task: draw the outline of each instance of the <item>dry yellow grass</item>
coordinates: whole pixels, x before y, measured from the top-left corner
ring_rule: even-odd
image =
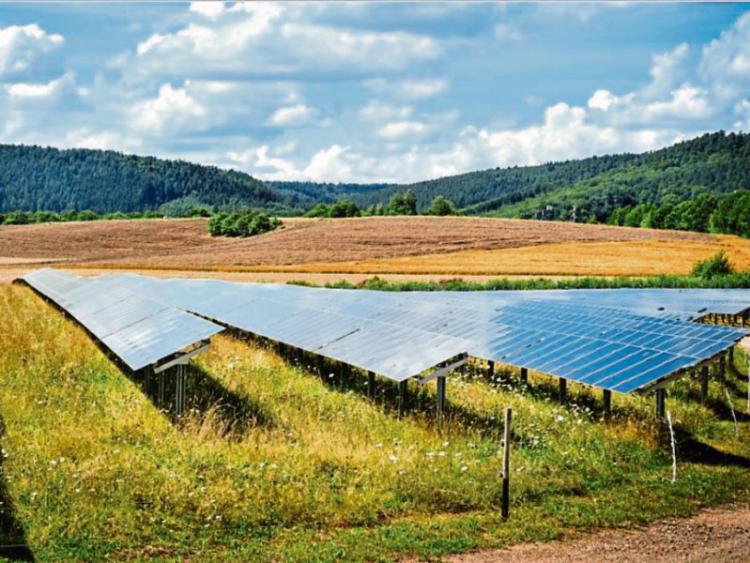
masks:
[[[556,276],[579,275],[616,276],[643,276],[667,274],[687,274],[695,262],[706,258],[721,250],[725,250],[738,270],[750,269],[750,241],[733,236],[713,236],[709,241],[687,240],[650,240],[619,242],[573,242],[513,248],[485,250],[469,250],[450,253],[344,262],[313,263],[272,267],[276,272],[363,274],[444,275],[535,275]],[[248,270],[263,271],[268,266]]]
[[[375,275],[394,281],[436,281],[459,276],[472,282],[501,277],[641,276],[688,273],[693,264],[725,248],[738,269],[750,268],[750,241],[731,236],[537,221],[505,220],[481,218],[381,217],[357,219],[316,220],[290,219],[283,230],[243,240],[208,237],[204,220],[120,221],[0,227],[0,284],[43,264],[93,273],[110,270],[140,271],[173,277],[212,276],[243,281],[283,282],[291,279],[323,284],[343,280],[356,283]]]

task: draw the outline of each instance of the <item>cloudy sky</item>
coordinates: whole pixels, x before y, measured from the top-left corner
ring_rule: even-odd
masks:
[[[490,167],[529,164],[622,151],[643,151],[717,129],[750,131],[750,4],[590,4],[290,3],[80,4],[1,4],[0,14],[0,142],[111,149],[233,167],[266,179],[307,179],[321,181],[412,181]]]

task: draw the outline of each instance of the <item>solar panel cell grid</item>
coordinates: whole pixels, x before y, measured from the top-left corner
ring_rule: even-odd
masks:
[[[622,309],[622,302],[641,302],[635,310],[651,307],[658,309],[660,300],[688,302],[686,294],[676,300],[670,293],[651,294],[638,290],[606,294],[601,290],[561,292],[485,292],[481,294],[402,294],[219,282],[174,281],[138,281],[142,288],[154,290],[164,299],[171,299],[167,287],[180,285],[182,293],[190,293],[189,287],[219,291],[223,309],[213,309],[226,318],[217,320],[248,330],[272,330],[276,339],[291,338],[309,347],[336,333],[329,325],[310,320],[309,316],[321,315],[337,318],[342,327],[376,325],[390,334],[400,334],[396,327],[404,328],[406,343],[425,333],[435,342],[438,335],[458,337],[468,342],[466,351],[475,356],[504,362],[578,380],[607,382],[608,388],[620,390],[633,387],[619,379],[625,374],[642,386],[670,374],[664,369],[683,368],[721,351],[744,335],[743,330],[703,325],[665,318],[663,314],[645,316]],[[339,339],[335,347],[336,353],[353,361],[365,351],[347,352],[343,346],[365,338],[367,332],[363,329]],[[306,309],[302,317],[279,320],[273,314],[283,303],[288,307]],[[183,306],[204,315],[205,308],[192,292],[192,302],[183,301]],[[267,299],[274,303],[245,308],[239,303],[260,303]],[[634,377],[645,369],[654,379]],[[399,340],[390,351],[395,354],[401,349]],[[322,332],[317,340],[308,333],[318,331]]]
[[[113,284],[105,279],[90,280],[64,275],[52,270],[40,270],[22,278],[27,283],[56,302],[134,371],[157,362],[220,331],[221,327],[163,303],[141,297],[137,292],[122,285]]]

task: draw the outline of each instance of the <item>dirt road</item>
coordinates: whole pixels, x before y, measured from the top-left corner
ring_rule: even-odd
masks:
[[[447,559],[454,563],[525,562],[589,562],[593,561],[648,562],[698,561],[727,562],[750,561],[750,507],[743,505],[706,510],[693,518],[660,521],[645,528],[631,531],[609,530],[594,533],[563,541],[538,544],[519,544],[508,549],[479,552],[460,555]]]

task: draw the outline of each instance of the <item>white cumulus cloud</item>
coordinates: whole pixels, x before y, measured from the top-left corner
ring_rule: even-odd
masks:
[[[422,135],[427,131],[427,127],[424,123],[417,121],[400,121],[388,123],[379,129],[378,134],[385,139],[390,140],[398,140],[407,137],[412,137]]]
[[[210,19],[215,19],[225,11],[225,3],[221,1],[203,1],[199,1],[191,2],[190,7],[190,11],[200,14]]]
[[[290,126],[303,124],[309,121],[316,113],[314,109],[304,104],[297,104],[292,106],[282,107],[278,109],[269,117],[268,122],[273,125],[280,126]]]
[[[172,131],[187,126],[188,128],[207,114],[206,109],[192,97],[188,93],[185,88],[173,88],[171,84],[165,83],[159,89],[158,95],[154,98],[137,103],[131,110],[134,128],[145,132],[158,133],[168,129]]]
[[[64,42],[63,36],[55,33],[48,33],[35,23],[21,26],[14,25],[0,29],[0,77],[7,76],[21,75],[32,67],[43,56],[59,48]]]
[[[718,96],[724,99],[734,98],[745,93],[750,86],[750,12],[741,15],[731,28],[721,33],[720,37],[712,41],[703,48],[699,69],[701,75],[707,82],[712,84]]]

